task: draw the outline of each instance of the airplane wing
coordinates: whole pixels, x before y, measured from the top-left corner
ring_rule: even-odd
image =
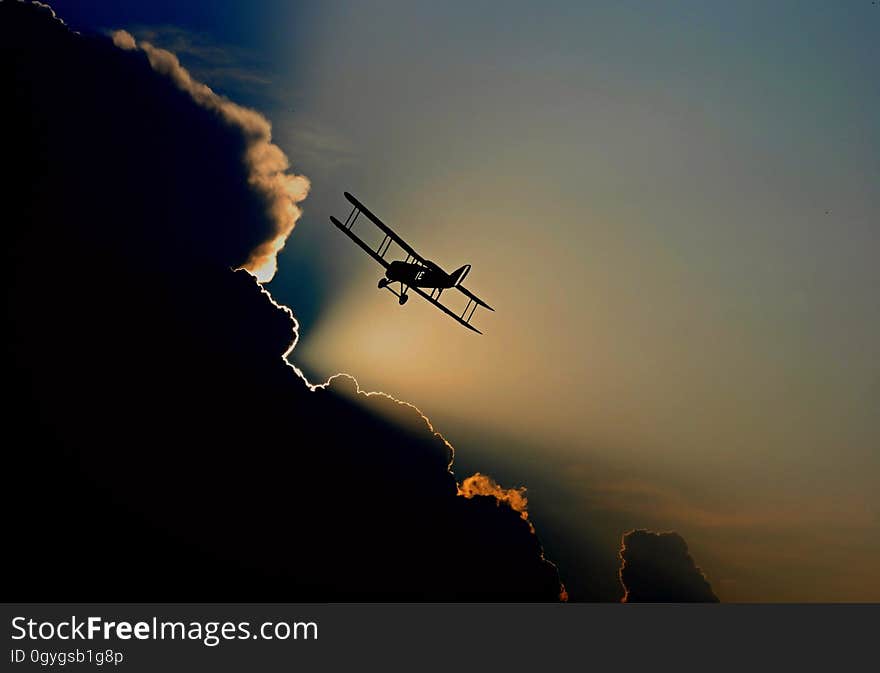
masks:
[[[489,310],[494,312],[494,309],[468,290],[462,285],[459,285],[454,288],[456,289],[469,298],[470,301],[475,302],[474,311],[477,305],[485,307]]]
[[[460,315],[453,311],[447,306],[443,304],[439,301],[439,292],[435,298],[434,294],[438,290],[432,290],[430,294],[419,288],[410,286],[408,290],[417,294],[465,327],[479,334],[483,334],[480,330],[469,323],[477,307],[476,302],[469,302]],[[384,288],[394,295],[400,297],[400,293],[389,285]],[[493,310],[484,303],[479,304]]]
[[[386,268],[390,265],[383,257],[384,253],[382,244],[378,250],[374,250],[355,234],[351,231],[351,227],[344,224],[332,215],[330,217],[331,222],[344,233],[368,254],[384,267]]]
[[[483,333],[469,323],[476,306],[475,304],[466,320],[464,317],[470,307],[470,303],[460,317],[437,299],[420,289],[415,287],[410,287],[410,291],[414,291],[428,301],[433,304],[442,311],[465,327],[479,334]]]
[[[389,227],[385,224],[375,215],[348,192],[344,192],[344,196],[354,207],[353,213],[355,218],[362,213],[385,234],[387,239],[396,243],[406,252],[420,264],[425,264],[425,260],[417,252]],[[384,246],[386,251],[388,246]],[[383,246],[380,245],[380,251]],[[358,214],[354,214],[356,210]],[[384,255],[384,251],[380,254]]]

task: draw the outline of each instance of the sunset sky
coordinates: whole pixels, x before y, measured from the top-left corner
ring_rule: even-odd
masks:
[[[290,357],[316,383],[341,370],[355,375],[363,389],[384,391],[418,406],[457,449],[456,465],[496,475],[505,485],[528,485],[533,520],[568,582],[588,593],[587,560],[600,547],[613,567],[620,533],[634,526],[681,532],[722,601],[880,601],[880,263],[880,6],[864,0],[834,2],[519,2],[501,3],[349,2],[52,3],[73,29],[125,29],[179,54],[182,63],[216,90],[266,113],[276,140],[313,187],[268,290],[301,320],[300,343]],[[403,307],[375,286],[382,270],[328,223],[349,212],[342,190],[349,190],[422,253],[448,270],[472,263],[466,285],[498,310],[474,317],[484,336],[471,334],[418,299]]]

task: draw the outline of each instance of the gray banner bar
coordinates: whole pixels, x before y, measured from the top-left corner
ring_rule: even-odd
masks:
[[[615,670],[631,670],[645,666],[709,670],[733,665],[742,670],[838,670],[844,665],[871,661],[880,605],[740,605],[490,604],[185,604],[90,605],[4,604],[2,608],[7,648],[2,669],[11,671],[58,670],[182,671],[339,670],[421,671],[457,668],[505,670],[571,671],[609,665]]]

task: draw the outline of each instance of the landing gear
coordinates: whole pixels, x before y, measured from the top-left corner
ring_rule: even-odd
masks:
[[[383,289],[390,283],[389,279],[385,278],[381,278],[378,282],[378,287],[379,289]]]
[[[409,297],[408,294],[403,294],[399,296],[399,304],[402,306],[407,302]]]

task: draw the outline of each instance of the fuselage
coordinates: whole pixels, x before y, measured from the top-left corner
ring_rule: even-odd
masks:
[[[427,266],[399,261],[392,261],[387,268],[385,275],[388,280],[394,282],[402,282],[405,286],[424,288],[439,288],[444,289],[453,287],[455,283],[452,277],[436,265],[431,263]]]

